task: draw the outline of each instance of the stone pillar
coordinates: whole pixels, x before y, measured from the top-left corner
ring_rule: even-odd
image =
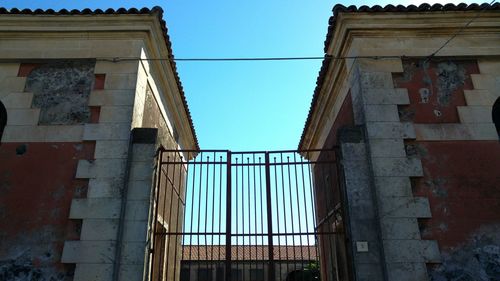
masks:
[[[345,216],[346,225],[350,244],[352,251],[352,261],[356,281],[373,281],[384,280],[382,244],[380,237],[380,228],[378,222],[377,200],[373,188],[372,173],[362,127],[356,127],[354,128],[342,129],[339,134],[339,141],[341,152],[341,163],[344,175],[344,188],[343,193]]]

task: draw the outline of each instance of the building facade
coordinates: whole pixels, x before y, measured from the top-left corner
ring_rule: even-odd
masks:
[[[190,115],[176,70],[161,8],[154,9],[58,11],[0,9],[0,190],[0,280],[149,280],[152,254],[158,245],[152,245],[152,216],[166,217],[167,208],[156,208],[161,202],[154,194],[164,194],[163,200],[168,200],[167,184],[157,186],[153,182],[156,149],[160,146],[172,149],[199,149]],[[173,229],[182,227],[182,222],[173,222],[169,227],[163,219],[161,227]],[[181,261],[174,254],[171,259]],[[183,208],[174,208],[179,212],[183,212]]]
[[[341,156],[343,185],[325,184],[321,187],[332,196],[330,210],[335,208],[335,202],[341,205],[338,215],[344,223],[340,225],[332,224],[330,228],[345,227],[347,236],[335,249],[345,249],[345,259],[336,259],[334,267],[322,268],[322,280],[496,280],[500,274],[500,179],[498,170],[500,159],[498,108],[500,92],[500,4],[490,5],[438,5],[369,7],[335,6],[325,45],[326,56],[319,76],[316,90],[299,148],[303,149],[339,147]],[[322,253],[323,260],[334,259],[334,255]],[[315,176],[316,182],[328,182],[324,177]],[[316,154],[311,159],[323,159],[324,155]],[[315,200],[325,200],[320,193]]]

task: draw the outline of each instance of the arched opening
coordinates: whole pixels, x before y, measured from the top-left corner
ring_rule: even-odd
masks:
[[[495,102],[492,109],[492,118],[496,128],[499,139],[500,141],[500,96]]]
[[[1,143],[3,132],[5,127],[7,123],[7,112],[5,107],[1,101],[0,102],[0,143]]]

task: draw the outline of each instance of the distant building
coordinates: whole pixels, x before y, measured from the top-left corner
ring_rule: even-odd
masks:
[[[336,251],[345,252],[344,259],[338,259],[334,252],[325,251],[320,254],[322,280],[395,280],[399,281],[448,280],[497,280],[500,275],[500,145],[498,136],[500,83],[500,4],[462,4],[373,7],[335,6],[325,42],[326,57],[320,72],[310,111],[298,149],[327,148],[339,146],[344,180],[339,186],[332,178],[340,175],[315,172],[317,202],[330,202],[326,210],[317,209],[317,215],[321,217],[341,206],[338,216],[345,222],[346,240],[335,244]],[[325,153],[309,157],[313,160],[329,158]],[[333,243],[321,238],[319,244],[327,247]],[[339,225],[324,226],[335,230]]]
[[[198,149],[197,141],[174,62],[167,60],[147,60],[153,58],[172,58],[172,53],[161,9],[78,10],[8,10],[0,8],[0,280],[49,281],[146,280],[150,278],[151,253],[162,245],[153,245],[151,216],[166,217],[168,207],[174,203],[176,211],[184,211],[180,206],[166,195],[154,202],[152,193],[164,195],[171,185],[183,186],[175,178],[170,185],[163,184],[157,189],[152,188],[156,149],[161,145],[168,148]],[[182,222],[172,221],[170,227],[165,220],[158,220],[158,228],[176,229],[182,227]],[[173,254],[167,258],[179,262],[180,258]]]
[[[182,251],[181,270],[180,281],[213,281],[224,280],[225,268],[225,246],[183,246]],[[232,281],[240,281],[244,280],[255,281],[261,281],[268,280],[269,259],[268,258],[268,246],[240,246],[231,246],[232,253],[231,274]],[[291,280],[293,274],[302,270],[316,263],[318,258],[317,248],[314,246],[274,246],[273,251],[275,259],[274,262],[275,280]]]

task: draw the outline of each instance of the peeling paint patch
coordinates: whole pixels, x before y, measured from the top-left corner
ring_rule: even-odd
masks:
[[[407,88],[411,104],[405,106],[404,112],[400,112],[401,121],[406,121],[418,123],[459,123],[459,119],[456,107],[466,105],[463,91],[473,89],[472,81],[470,75],[479,73],[479,69],[475,60],[462,60],[448,59],[447,58],[430,60],[422,59],[407,59],[403,60],[403,73],[397,73],[393,74],[394,87],[399,88]]]
[[[34,93],[32,108],[41,108],[40,115],[39,124],[82,124],[90,121],[90,110],[88,106],[89,97],[94,81],[94,68],[95,62],[81,61],[73,62],[53,62],[41,65],[35,68],[28,74],[26,82],[25,91]]]

